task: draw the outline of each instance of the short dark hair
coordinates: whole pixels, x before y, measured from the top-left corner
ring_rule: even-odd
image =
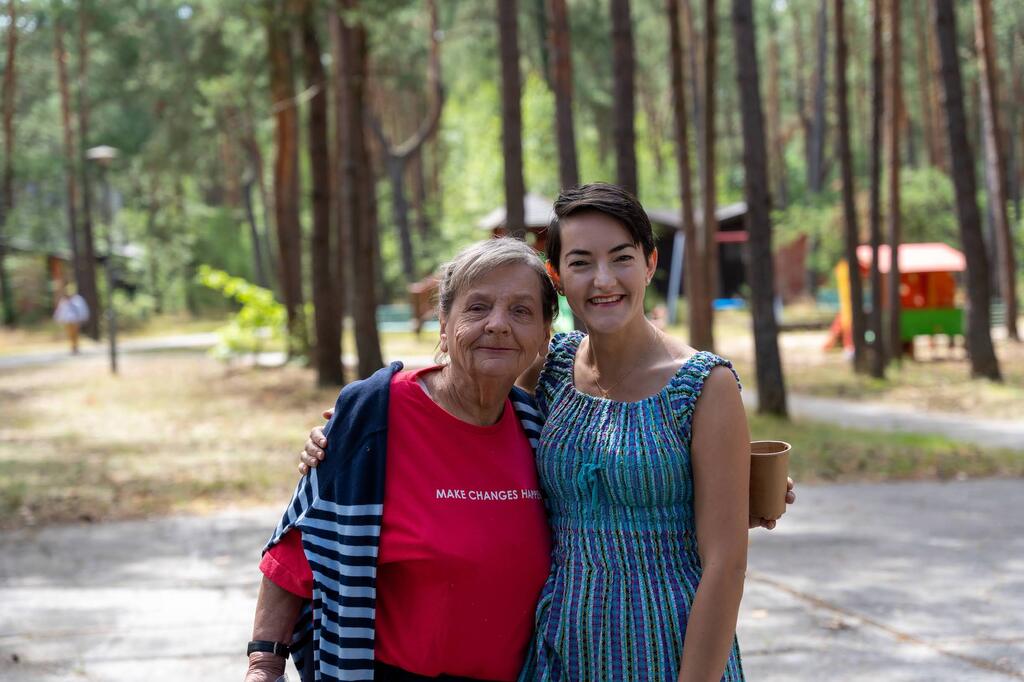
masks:
[[[552,267],[557,271],[559,267],[561,248],[560,230],[561,221],[571,216],[589,212],[603,213],[619,221],[631,236],[634,244],[642,248],[645,258],[649,258],[656,248],[652,226],[648,215],[634,195],[619,186],[606,183],[592,183],[561,191],[554,204],[554,216],[547,227],[546,255]]]

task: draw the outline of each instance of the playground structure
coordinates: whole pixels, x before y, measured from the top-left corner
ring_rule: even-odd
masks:
[[[956,273],[966,270],[966,260],[961,252],[943,243],[914,243],[900,245],[898,251],[898,263],[900,274],[900,335],[904,353],[912,358],[914,337],[946,335],[952,347],[956,338],[963,336],[963,306],[958,304]],[[852,311],[847,262],[844,258],[836,265],[835,270],[840,308],[832,325],[824,348],[830,349],[840,345],[847,351],[853,350],[852,325]],[[879,247],[878,258],[879,271],[882,275],[882,309],[887,310],[887,288],[891,257],[888,244]],[[866,292],[870,286],[869,275],[872,258],[871,246],[861,244],[857,249],[857,259]]]

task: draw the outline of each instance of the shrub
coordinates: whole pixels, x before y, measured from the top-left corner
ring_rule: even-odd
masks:
[[[240,306],[227,325],[218,330],[220,341],[213,351],[215,355],[225,358],[247,353],[258,354],[270,343],[284,341],[286,334],[286,312],[284,306],[275,300],[271,291],[206,265],[201,265],[196,278],[202,285],[219,292],[227,299]]]

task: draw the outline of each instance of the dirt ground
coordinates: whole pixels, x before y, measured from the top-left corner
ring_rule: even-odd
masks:
[[[197,352],[126,356],[122,357],[120,375],[112,378],[102,357],[5,372],[0,391],[0,529],[59,520],[91,520],[133,517],[176,510],[202,510],[248,499],[266,502],[287,495],[294,486],[296,456],[311,426],[321,421],[320,410],[334,403],[336,389],[315,389],[309,371],[298,367],[233,371]]]

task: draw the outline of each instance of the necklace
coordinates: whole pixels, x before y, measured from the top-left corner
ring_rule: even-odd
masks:
[[[644,358],[644,353],[638,353],[637,359],[629,370],[621,376],[611,386],[606,389],[600,382],[597,377],[598,375],[596,357],[593,361],[595,369],[593,379],[594,383],[600,392],[602,398],[608,399],[610,394],[628,377],[639,368]],[[589,355],[594,358],[592,347],[588,347]],[[650,350],[651,343],[645,351]]]

